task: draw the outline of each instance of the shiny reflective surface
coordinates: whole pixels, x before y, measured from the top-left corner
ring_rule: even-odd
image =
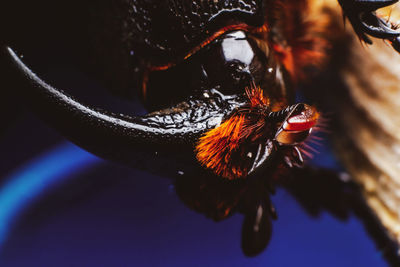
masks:
[[[223,39],[221,43],[221,47],[226,61],[229,62],[234,61],[238,61],[244,63],[246,71],[250,71],[249,66],[252,62],[255,55],[250,45],[246,40],[247,36],[243,31],[236,31],[229,34],[227,38]],[[234,44],[237,43],[237,45]]]

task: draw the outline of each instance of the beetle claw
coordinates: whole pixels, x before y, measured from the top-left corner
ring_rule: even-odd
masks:
[[[400,36],[400,32],[393,30],[390,25],[381,18],[377,17],[375,14],[371,13],[366,13],[361,20],[361,24],[364,31],[367,34],[374,37],[384,39],[391,39]],[[369,20],[369,23],[364,22]]]
[[[396,31],[391,23],[386,21],[378,16],[375,11],[380,8],[386,7],[396,3],[400,0],[338,0],[343,9],[344,16],[348,18],[357,34],[361,40],[372,45],[372,41],[369,36],[381,39],[387,40],[392,43],[393,48],[400,53],[400,41],[396,39],[400,37],[400,32]]]

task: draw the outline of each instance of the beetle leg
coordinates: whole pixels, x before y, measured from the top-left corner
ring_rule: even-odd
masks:
[[[400,32],[396,31],[396,27],[389,21],[386,21],[377,15],[375,11],[380,8],[386,7],[394,4],[398,2],[398,0],[338,0],[343,10],[343,15],[348,18],[353,27],[353,28],[361,40],[369,44],[372,44],[370,37],[373,37],[381,39],[388,40],[396,51],[400,52]]]
[[[304,166],[304,160],[302,155],[298,147],[296,147],[296,146],[292,148],[287,155],[285,155],[284,160],[285,164],[290,168],[295,167],[299,168]]]

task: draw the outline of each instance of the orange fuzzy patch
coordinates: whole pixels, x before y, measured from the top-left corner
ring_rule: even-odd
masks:
[[[259,88],[254,88],[251,90],[246,90],[249,101],[249,106],[244,108],[232,116],[218,127],[209,131],[199,139],[198,145],[196,147],[197,154],[196,157],[203,166],[211,170],[219,176],[230,179],[242,178],[248,175],[248,167],[245,162],[244,158],[246,157],[244,150],[242,146],[247,142],[255,142],[262,137],[265,130],[264,114],[262,112],[269,103],[268,99],[264,96],[263,91]]]
[[[236,166],[231,163],[231,159],[233,155],[239,149],[241,132],[243,128],[245,118],[244,114],[239,116],[235,115],[229,119],[218,127],[208,132],[200,138],[199,142],[196,148],[197,152],[197,158],[202,165],[209,169],[211,169],[218,175],[229,179],[233,179],[236,177],[242,177],[248,174],[240,166]]]
[[[253,85],[253,89],[246,89],[246,94],[250,102],[250,106],[254,108],[256,107],[267,106],[270,104],[268,99],[264,96],[263,90],[259,87],[257,87]]]

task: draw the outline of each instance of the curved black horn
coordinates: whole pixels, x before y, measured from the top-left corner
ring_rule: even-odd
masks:
[[[28,105],[42,118],[62,133],[68,139],[90,151],[107,158],[125,161],[132,157],[137,157],[138,152],[157,154],[160,150],[174,148],[175,153],[181,147],[188,147],[192,149],[193,143],[202,132],[219,124],[224,116],[239,105],[235,98],[224,98],[216,94],[211,97],[206,93],[204,99],[188,101],[171,109],[154,113],[143,117],[131,117],[123,115],[119,115],[91,108],[80,103],[61,91],[47,84],[33,73],[19,58],[10,47],[4,47],[2,52],[4,56],[8,78],[12,77],[10,82],[16,91],[26,100]]]

